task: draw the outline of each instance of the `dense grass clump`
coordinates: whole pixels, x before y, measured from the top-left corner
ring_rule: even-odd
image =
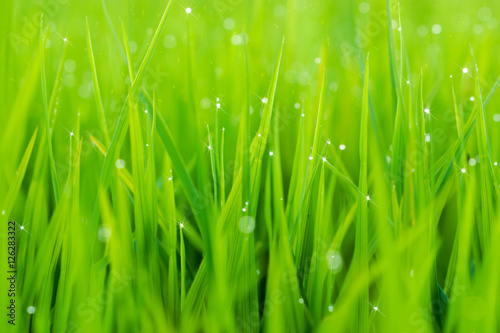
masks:
[[[500,102],[494,93],[499,83],[500,4],[492,1],[305,1],[132,1],[90,1],[44,0],[39,3],[6,0],[1,4],[0,93],[0,133],[1,307],[4,312],[1,332],[497,332],[500,328],[500,222],[498,177]],[[15,303],[15,321],[9,315],[12,299]],[[15,285],[8,279],[14,273]]]

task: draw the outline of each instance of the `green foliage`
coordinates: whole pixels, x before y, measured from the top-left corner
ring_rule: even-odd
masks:
[[[16,221],[16,326],[2,319],[0,332],[498,332],[500,316],[500,230],[498,164],[500,139],[497,89],[500,84],[498,3],[438,1],[238,1],[77,1],[46,0],[36,3],[9,0],[2,2],[0,54],[0,134],[1,270],[7,275],[9,254],[8,221]],[[2,309],[10,302],[10,282],[2,276],[0,298]]]

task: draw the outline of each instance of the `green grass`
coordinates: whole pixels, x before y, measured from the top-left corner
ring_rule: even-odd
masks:
[[[304,1],[90,1],[44,0],[39,3],[5,0],[0,11],[0,177],[1,265],[0,299],[3,312],[0,332],[497,332],[500,328],[500,217],[499,204],[500,102],[496,91],[500,81],[500,66],[496,58],[500,47],[499,4],[493,1]],[[16,326],[8,324],[8,282],[9,221],[16,222]]]

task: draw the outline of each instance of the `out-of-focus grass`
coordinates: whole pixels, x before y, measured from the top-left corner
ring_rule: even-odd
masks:
[[[500,70],[496,56],[500,50],[500,4],[493,1],[316,1],[107,1],[44,0],[38,3],[5,0],[0,11],[0,143],[1,295],[2,309],[9,305],[7,271],[7,221],[16,220],[17,291],[15,327],[3,315],[1,332],[155,332],[160,331],[263,332],[495,332],[499,330],[500,236],[498,204],[499,102],[495,94]]]

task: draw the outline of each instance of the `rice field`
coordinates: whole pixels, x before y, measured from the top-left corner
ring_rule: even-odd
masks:
[[[477,332],[500,332],[500,212],[499,208],[500,102],[496,89],[500,83],[500,3],[493,1],[422,1],[192,0],[135,1],[131,0],[43,0],[36,2],[4,0],[0,6],[0,268],[1,332]]]

